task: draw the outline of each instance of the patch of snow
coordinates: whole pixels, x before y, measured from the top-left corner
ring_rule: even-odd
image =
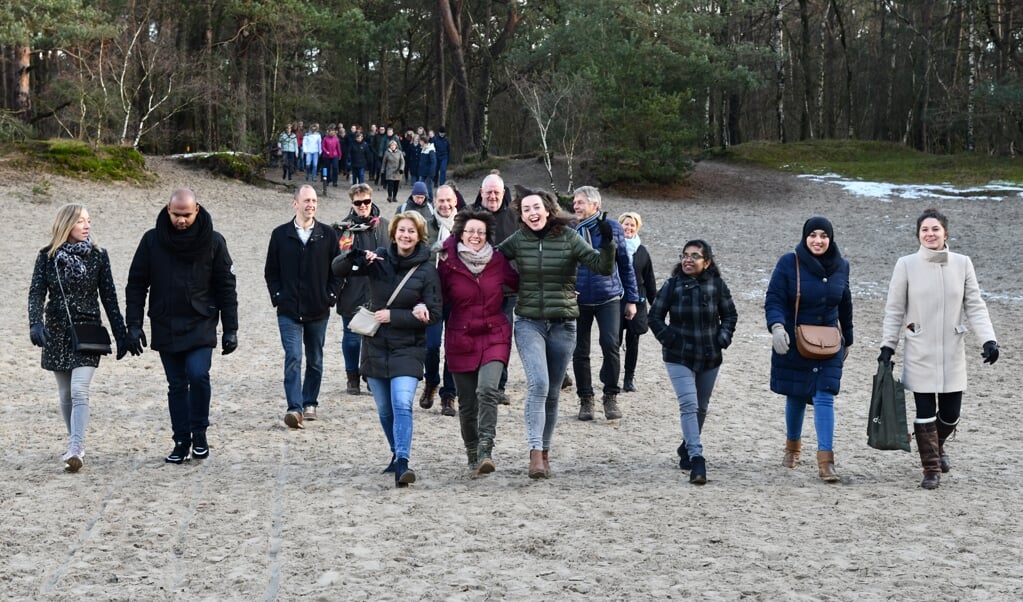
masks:
[[[1023,187],[1001,182],[993,182],[984,186],[964,188],[958,188],[950,184],[930,185],[909,185],[846,179],[836,174],[811,175],[805,174],[797,176],[808,180],[841,186],[846,192],[887,202],[891,202],[898,199],[909,199],[932,198],[947,200],[971,200],[980,199],[1000,201],[1012,196],[1023,197]]]

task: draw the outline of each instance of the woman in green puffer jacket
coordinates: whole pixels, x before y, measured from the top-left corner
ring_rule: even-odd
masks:
[[[551,476],[548,455],[558,414],[560,388],[575,346],[577,317],[579,313],[575,291],[577,267],[581,264],[600,274],[609,275],[614,268],[615,246],[605,214],[598,222],[604,244],[598,251],[568,226],[569,220],[558,216],[560,208],[553,194],[516,187],[518,195],[512,206],[520,220],[519,229],[500,244],[499,248],[508,259],[516,262],[520,277],[519,297],[515,309],[514,338],[526,377],[528,390],[525,405],[525,416],[530,455],[528,472],[530,479],[547,478]]]

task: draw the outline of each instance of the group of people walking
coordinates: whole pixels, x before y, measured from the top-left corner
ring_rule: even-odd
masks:
[[[388,202],[397,202],[397,194],[401,183],[423,182],[432,201],[434,187],[445,184],[451,150],[445,127],[441,126],[436,132],[421,127],[406,130],[404,134],[397,133],[393,127],[371,124],[367,133],[361,125],[352,124],[346,133],[343,123],[330,123],[326,128],[326,135],[321,135],[319,123],[312,123],[307,129],[302,121],[289,122],[279,135],[274,148],[281,158],[282,180],[292,180],[296,171],[303,171],[305,181],[323,181],[323,191],[329,185],[337,188],[339,173],[351,179],[351,184],[370,183],[386,186]]]
[[[648,328],[662,347],[662,358],[678,404],[681,438],[679,464],[694,485],[708,482],[702,433],[724,352],[732,342],[739,316],[709,241],[697,238],[687,241],[669,277],[658,288],[648,252],[639,238],[643,218],[633,211],[611,220],[602,210],[599,190],[585,186],[574,191],[574,218],[564,213],[553,193],[519,187],[514,201],[498,174],[483,180],[475,204],[464,204],[452,183],[439,186],[435,203],[418,199],[387,220],[373,202],[371,185],[357,182],[348,190],[352,205],[344,220],[330,226],[317,218],[319,198],[313,185],[300,186],[291,201],[293,216],[271,233],[263,272],[271,302],[276,308],[284,357],[285,425],[298,431],[317,418],[323,370],[323,348],[332,307],[341,315],[347,393],[358,394],[366,381],[392,456],[384,469],[401,488],[417,480],[411,461],[414,400],[419,381],[426,377],[429,402],[441,381],[438,343],[443,336],[445,371],[451,378],[468,466],[474,476],[496,471],[497,409],[503,398],[513,340],[527,381],[524,408],[529,478],[549,478],[561,391],[572,362],[580,404],[579,420],[593,420],[594,394],[589,365],[590,327],[596,321],[604,358],[599,372],[605,418],[620,419],[619,392],[634,391],[639,338]],[[226,243],[190,189],[178,189],[157,216],[156,226],[142,237],[129,269],[124,317],[120,313],[108,255],[96,243],[87,209],[75,203],[59,208],[48,245],[38,253],[29,294],[30,339],[42,350],[42,368],[54,372],[69,440],[62,462],[71,473],[83,466],[90,384],[101,356],[79,346],[75,325],[101,325],[100,302],[113,332],[117,359],[142,353],[148,342],[143,327],[147,297],[153,350],[159,352],[168,383],[168,401],[174,445],[167,463],[209,458],[210,367],[219,323],[223,355],[237,349],[238,315],[234,271]],[[1000,353],[970,259],[948,250],[948,218],[931,208],[917,219],[918,251],[896,262],[884,315],[880,362],[890,362],[903,338],[903,381],[917,405],[914,427],[924,473],[922,488],[934,489],[952,464],[944,445],[958,424],[966,375],[965,334],[971,330],[981,339],[984,361],[993,364]],[[821,216],[806,220],[797,246],[777,260],[764,302],[766,326],[772,337],[770,389],[785,397],[785,467],[794,468],[800,461],[804,415],[812,406],[819,478],[830,483],[840,480],[834,461],[835,399],[854,334],[848,264],[839,251],[832,224]],[[802,325],[838,328],[841,345],[829,355],[807,354],[796,343]],[[625,346],[624,387],[619,389],[621,343]]]

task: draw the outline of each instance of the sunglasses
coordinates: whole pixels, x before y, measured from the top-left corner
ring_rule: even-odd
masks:
[[[360,206],[364,206],[369,205],[372,203],[372,199],[367,199],[363,200],[353,200],[353,205]]]

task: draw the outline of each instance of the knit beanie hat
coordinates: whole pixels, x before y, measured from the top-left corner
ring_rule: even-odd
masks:
[[[428,190],[426,184],[421,181],[417,181],[413,186],[411,193],[413,196],[417,195],[428,196]]]
[[[822,230],[827,234],[829,239],[834,240],[834,231],[831,222],[826,218],[818,216],[815,216],[807,219],[803,226],[802,238],[804,241],[808,237],[810,233],[816,230]]]

